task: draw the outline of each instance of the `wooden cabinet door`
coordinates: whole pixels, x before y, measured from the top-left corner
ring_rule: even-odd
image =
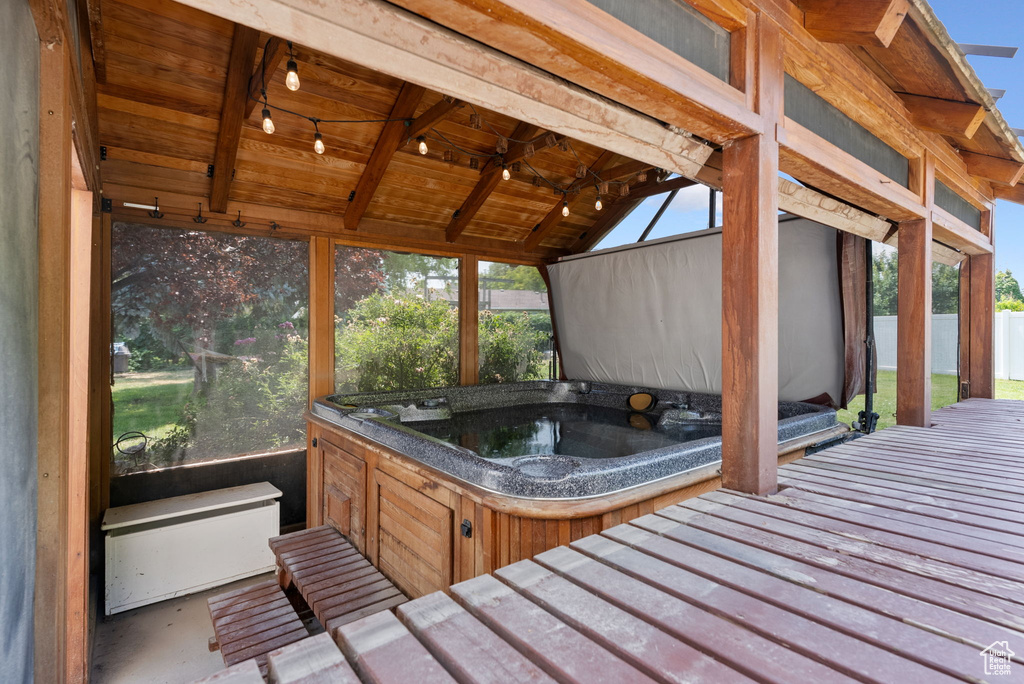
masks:
[[[366,510],[365,501],[367,468],[364,460],[331,442],[323,438],[319,439],[323,470],[323,523],[333,526],[349,539],[355,547],[364,553],[365,540]]]
[[[414,598],[439,590],[446,590],[452,582],[453,511],[441,503],[378,469],[375,474],[377,484],[379,527],[377,566],[407,594]]]

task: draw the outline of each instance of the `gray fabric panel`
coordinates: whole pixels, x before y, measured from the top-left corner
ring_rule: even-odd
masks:
[[[977,230],[981,230],[981,211],[940,181],[936,180],[934,189],[936,205],[958,218]]]
[[[906,158],[787,73],[785,77],[785,115],[886,176],[907,188],[909,183],[909,163]]]
[[[565,372],[569,379],[719,394],[722,386],[721,327],[722,234],[717,230],[645,243],[642,247],[613,249],[549,266],[552,300]],[[780,224],[779,399],[804,400],[826,393],[838,400],[843,387],[844,353],[835,230],[800,218]]]
[[[0,655],[4,682],[32,682],[33,636],[33,606],[36,516],[37,372],[37,308],[38,298],[37,205],[39,43],[27,1],[0,2],[0,120],[5,124],[0,140],[0,269],[0,368],[5,400],[0,402],[0,497],[5,515],[0,530],[0,575],[3,585],[0,595]]]
[[[594,5],[723,81],[728,82],[730,70],[730,33],[693,9],[675,0],[589,0]]]

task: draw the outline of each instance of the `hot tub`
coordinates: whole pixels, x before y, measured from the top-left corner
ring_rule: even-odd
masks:
[[[721,446],[721,407],[719,397],[652,390],[653,406],[643,411],[630,411],[629,398],[645,389],[583,382],[527,382],[510,384],[389,393],[326,396],[315,401],[309,415],[307,525],[331,524],[343,533],[382,571],[411,597],[427,594],[717,488],[720,484]],[[833,440],[846,431],[830,410],[808,404],[786,403],[779,406],[779,461],[798,457],[808,447]]]
[[[331,395],[315,401],[312,414],[356,433],[459,480],[505,496],[538,499],[571,499],[604,495],[685,473],[719,466],[721,459],[721,399],[717,396],[594,383],[537,381],[533,382],[373,394]],[[819,406],[788,402],[779,404],[779,444],[836,429],[836,412]],[[643,412],[629,409],[629,397],[647,392],[654,397],[654,405]]]

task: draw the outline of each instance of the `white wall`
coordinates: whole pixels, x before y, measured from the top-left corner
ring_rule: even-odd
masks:
[[[995,378],[1024,381],[1024,312],[1003,311],[995,313],[994,328]],[[932,320],[932,373],[956,375],[958,366],[958,316],[954,314],[935,314]],[[895,370],[897,354],[897,316],[877,316],[874,320],[878,366],[880,370]]]

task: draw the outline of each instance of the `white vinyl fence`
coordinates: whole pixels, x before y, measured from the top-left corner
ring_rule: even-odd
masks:
[[[1000,311],[994,316],[995,377],[999,379],[1024,380],[1024,312]],[[958,316],[954,314],[934,314],[932,321],[932,372],[936,374],[956,375],[958,371]],[[876,316],[874,320],[878,366],[880,370],[895,370],[897,355],[897,316]]]

